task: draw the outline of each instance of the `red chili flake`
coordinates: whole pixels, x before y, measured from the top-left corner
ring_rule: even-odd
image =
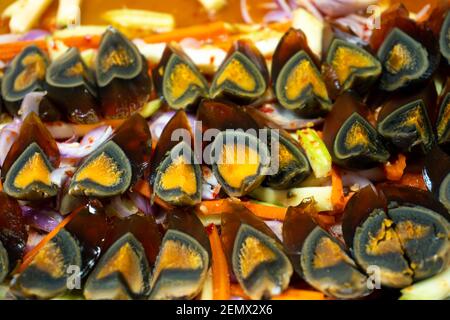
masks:
[[[214,228],[214,224],[212,223],[210,224],[205,228],[208,234],[211,234]]]
[[[273,113],[274,111],[274,109],[269,105],[264,105],[259,109],[261,112],[268,113]]]

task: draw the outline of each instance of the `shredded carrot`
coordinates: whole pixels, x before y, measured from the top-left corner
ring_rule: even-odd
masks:
[[[45,40],[40,39],[42,40],[36,40],[20,41],[0,44],[0,60],[5,61],[11,60],[12,59],[18,54],[26,47],[30,45],[35,45],[41,49],[43,50],[47,50],[47,46]]]
[[[344,209],[345,207],[346,201],[343,190],[343,185],[341,176],[339,171],[334,165],[332,168],[331,177],[332,189],[331,200],[335,211],[340,211]]]
[[[393,163],[389,162],[387,162],[384,166],[385,173],[388,180],[393,181],[398,181],[402,178],[404,171],[406,167],[406,158],[403,154],[399,153],[397,158]]]
[[[66,45],[70,47],[76,47],[82,50],[85,49],[93,48],[97,48],[98,47],[100,43],[101,37],[100,35],[86,35],[82,36],[76,36],[64,38],[58,38],[54,39],[57,40],[61,41]]]
[[[327,299],[324,294],[320,292],[312,290],[307,290],[289,288],[283,292],[279,295],[275,296],[270,299],[274,300],[323,300]],[[231,296],[238,297],[243,299],[250,300],[250,298],[246,295],[244,291],[239,284],[231,284]]]
[[[420,173],[404,173],[402,177],[399,182],[400,184],[417,188],[424,190],[427,190],[423,177],[424,176]]]
[[[85,135],[89,132],[101,126],[106,125],[110,126],[114,129],[120,126],[126,119],[106,119],[94,124],[75,124],[59,122],[53,122],[45,123],[50,130],[54,129],[55,130],[60,126],[70,126],[71,132],[73,136],[81,137]]]
[[[84,135],[98,127],[105,125],[111,126],[114,129],[118,127],[123,123],[125,119],[107,119],[95,124],[72,124],[73,129],[76,136],[84,136]]]
[[[142,179],[138,181],[137,181],[135,185],[133,186],[133,190],[137,192],[143,196],[147,198],[151,198],[152,192],[150,185],[148,182],[148,181]]]
[[[230,280],[227,261],[217,229],[215,225],[211,224],[208,228],[208,231],[212,254],[212,268],[213,290],[213,300],[228,300],[230,297]]]
[[[193,26],[184,28],[179,28],[167,33],[155,34],[144,37],[143,40],[148,43],[154,43],[176,41],[189,37],[201,40],[212,39],[227,35],[228,31],[224,22],[209,23],[211,24]],[[0,44],[0,60],[7,61],[12,59],[26,47],[32,44],[47,52],[47,45],[46,40],[42,39],[36,40],[20,41]],[[54,40],[60,41],[70,47],[76,47],[80,49],[97,48],[100,42],[101,36],[97,35],[85,35],[83,36],[78,36],[59,38],[54,38]]]
[[[277,220],[283,221],[285,219],[286,211],[287,213],[287,208],[283,207],[271,206],[267,206],[262,204],[251,202],[243,202],[244,206],[245,206],[257,216],[264,219]]]
[[[272,300],[325,300],[326,298],[323,293],[317,291],[309,290],[305,290],[295,289],[289,288],[283,292],[279,295],[272,297]]]
[[[34,45],[45,51],[48,50],[46,41],[43,38],[38,40],[19,41],[8,43],[0,44],[0,60],[7,61],[12,59],[18,54],[25,48],[30,45]],[[63,42],[66,45],[70,47],[76,47],[82,50],[85,49],[98,47],[100,40],[100,36],[96,35],[92,36],[77,36],[65,38],[55,38],[55,40]]]
[[[24,256],[22,264],[18,267],[18,272],[21,272],[25,270],[33,260],[37,253],[52,239],[57,235],[59,231],[65,227],[81,210],[83,208],[81,207],[74,211],[63,219],[54,229],[50,232],[31,250]]]
[[[183,28],[179,28],[172,31],[166,33],[156,34],[150,35],[142,38],[145,42],[150,43],[157,43],[164,42],[177,41],[181,40],[185,38],[194,38],[200,40],[214,39],[220,36],[224,36],[228,34],[228,30],[225,23],[220,21],[218,22],[211,23],[204,25],[197,25]]]
[[[263,219],[272,220],[284,220],[287,209],[286,207],[268,206],[262,204],[246,201],[240,202],[246,207],[254,214],[259,217]],[[223,213],[227,205],[227,199],[219,199],[217,200],[213,200],[203,201],[199,204],[198,209],[202,214],[209,215],[217,215]]]
[[[149,199],[152,197],[153,192],[151,187],[148,181],[144,179],[142,179],[137,181],[135,185],[133,186],[133,190],[137,192],[143,196]],[[172,209],[172,206],[167,203],[158,197],[156,195],[154,198],[154,202],[160,206],[165,209]]]

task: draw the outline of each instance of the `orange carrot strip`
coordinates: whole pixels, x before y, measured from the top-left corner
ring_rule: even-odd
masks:
[[[245,293],[239,284],[231,284],[230,288],[231,296],[235,297],[239,297],[244,299],[246,300],[250,300],[250,299]]]
[[[215,38],[227,35],[228,31],[224,22],[209,23],[211,24],[193,26],[189,27],[176,29],[170,32],[150,35],[143,38],[144,41],[148,43],[152,43],[176,41],[189,37],[203,40]],[[33,44],[45,51],[47,50],[46,40],[42,39],[37,40],[25,41],[20,41],[0,44],[0,60],[7,61],[12,59],[26,47]],[[54,40],[62,41],[66,45],[70,47],[76,47],[80,49],[97,48],[100,42],[101,36],[97,35],[86,35],[82,36],[77,36],[62,38],[55,37]]]
[[[76,47],[80,49],[98,48],[96,47],[98,47],[100,43],[101,37],[100,35],[86,35],[82,36],[76,36],[64,38],[56,38],[55,40],[61,41],[66,45],[70,47]]]
[[[138,181],[137,181],[135,185],[133,186],[133,190],[137,192],[143,196],[147,198],[151,198],[152,192],[150,186],[150,184],[146,181],[142,179]]]
[[[344,209],[345,207],[345,203],[346,203],[344,194],[343,189],[343,185],[339,170],[334,166],[332,168],[331,176],[332,190],[331,199],[333,206],[334,210],[339,211]]]
[[[417,188],[424,190],[427,190],[423,177],[424,176],[420,173],[404,173],[402,177],[399,182],[400,184],[409,186]]]
[[[272,300],[324,300],[327,298],[321,292],[310,290],[304,290],[288,288],[288,289],[283,292],[279,295],[272,297]]]
[[[230,299],[230,280],[227,261],[217,229],[215,225],[211,224],[208,228],[209,238],[211,246],[212,256],[212,268],[213,290],[213,300],[226,300]]]
[[[133,190],[137,192],[143,196],[149,199],[152,197],[152,193],[153,193],[152,189],[148,181],[144,179],[142,179],[137,181],[133,187]],[[164,201],[159,198],[159,197],[155,196],[154,198],[154,202],[160,206],[165,209],[172,209],[173,207]]]
[[[11,60],[12,59],[18,54],[26,47],[33,44],[43,50],[46,50],[47,48],[45,40],[40,39],[42,40],[36,40],[20,41],[0,44],[0,60],[5,61]]]
[[[283,221],[285,219],[286,211],[287,213],[287,208],[283,207],[271,206],[265,206],[267,205],[251,202],[243,202],[244,206],[245,206],[257,216],[264,219],[277,220]]]
[[[257,216],[264,219],[273,220],[284,220],[287,209],[286,207],[267,206],[262,204],[251,202],[245,201],[240,202]],[[206,215],[215,215],[223,213],[227,205],[226,199],[219,199],[217,200],[213,200],[203,201],[199,204],[198,208],[200,212]]]
[[[202,213],[206,215],[214,215],[221,214],[224,210],[224,208],[227,204],[226,199],[219,199],[217,200],[212,200],[202,201],[197,207],[198,210]]]
[[[22,41],[0,44],[0,60],[6,61],[14,58],[18,54],[26,47],[30,45],[35,45],[44,51],[48,51],[46,40],[42,39],[34,40]],[[77,36],[65,38],[57,38],[53,39],[61,42],[70,47],[76,47],[82,50],[85,49],[98,47],[100,40],[100,36],[96,35],[92,36],[87,35],[85,36]]]
[[[406,167],[406,158],[403,154],[399,153],[397,159],[393,162],[394,163],[388,162],[384,165],[384,169],[386,174],[387,179],[391,181],[398,181],[402,178],[404,171]]]
[[[95,124],[72,124],[73,129],[76,136],[82,136],[86,135],[89,131],[91,131],[100,126],[105,125],[111,126],[114,129],[120,126],[125,120],[126,119],[107,119]]]
[[[39,251],[53,238],[57,235],[59,231],[65,227],[74,217],[78,214],[82,207],[79,209],[75,210],[61,221],[54,229],[50,232],[31,250],[24,256],[22,264],[18,267],[18,272],[22,272],[27,268],[34,258]]]
[[[104,125],[109,125],[114,129],[118,127],[123,123],[125,119],[106,119],[102,121],[94,124],[74,124],[63,122],[50,122],[46,123],[47,127],[51,130],[57,130],[61,126],[70,128],[70,135],[75,135],[73,136],[81,137],[85,135],[92,130]]]
[[[143,37],[143,40],[148,43],[156,43],[163,42],[178,41],[188,37],[193,38],[200,40],[212,39],[217,37],[227,35],[228,31],[224,22],[216,22],[204,25],[197,25],[183,28],[179,28],[167,33],[156,34]]]

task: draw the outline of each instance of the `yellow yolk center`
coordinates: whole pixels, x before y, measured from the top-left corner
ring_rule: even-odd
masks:
[[[333,68],[336,72],[337,77],[340,84],[343,85],[352,73],[354,68],[365,68],[373,66],[373,61],[366,55],[350,48],[341,46],[337,48],[332,64]]]
[[[173,240],[166,240],[161,250],[157,265],[155,269],[154,279],[156,279],[163,270],[167,269],[195,270],[203,267],[203,261],[200,254],[192,249],[187,245],[181,242]]]
[[[46,185],[51,185],[51,175],[50,171],[40,153],[36,152],[25,164],[16,177],[14,181],[14,185],[15,187],[23,189],[35,182],[40,182]]]
[[[111,186],[115,185],[119,183],[121,178],[122,172],[118,170],[118,167],[115,161],[104,153],[100,153],[102,154],[90,162],[76,175],[75,180],[77,182],[88,179],[95,183],[105,186]]]
[[[104,72],[107,72],[111,67],[116,66],[120,66],[125,67],[130,65],[134,63],[133,58],[129,56],[128,52],[125,48],[119,47],[119,48],[112,50],[109,51],[106,56],[105,55],[101,61],[101,67]]]
[[[133,292],[139,292],[141,288],[143,282],[142,273],[141,274],[139,259],[137,255],[134,251],[129,243],[125,243],[109,260],[104,266],[98,274],[97,277],[99,279],[106,277],[111,274],[115,272],[119,272],[123,275]]]
[[[170,90],[172,98],[175,100],[179,98],[192,86],[203,87],[203,83],[198,77],[191,69],[189,66],[183,63],[179,63],[174,66],[172,73],[170,75],[169,83],[168,87]]]
[[[423,137],[425,133],[424,130],[424,117],[421,106],[416,106],[409,111],[406,116],[406,121],[405,119],[404,125],[408,126],[412,126],[416,128],[416,129],[420,134]]]
[[[84,74],[84,70],[83,66],[81,62],[77,62],[77,63],[73,65],[69,68],[65,70],[65,74],[70,77],[72,76],[76,76]]]
[[[279,150],[279,165],[282,166],[286,166],[292,162],[296,160],[295,159],[294,157],[287,147],[280,143],[278,146]]]
[[[217,80],[217,85],[219,86],[223,84],[227,80],[232,82],[242,89],[248,91],[253,91],[256,86],[256,82],[254,78],[246,69],[242,63],[238,59],[233,58],[226,66],[222,72],[219,76]]]
[[[325,268],[334,266],[341,262],[346,262],[350,264],[353,264],[349,257],[346,255],[340,246],[330,239],[326,237],[322,237],[319,242],[316,248],[314,257],[313,262],[314,268]]]
[[[188,194],[193,194],[197,191],[196,186],[196,178],[194,169],[192,165],[186,163],[185,157],[181,156],[176,159],[173,162],[166,170],[163,174],[161,180],[161,185],[164,190],[168,190],[172,189],[179,188],[184,192]]]
[[[437,129],[438,137],[440,138],[443,136],[449,125],[450,117],[450,101],[444,108],[441,118],[438,124]]]
[[[367,253],[373,255],[381,255],[391,253],[402,253],[401,243],[395,231],[391,227],[393,223],[390,219],[384,219],[384,220],[379,231],[376,235],[369,234],[370,238],[366,248]]]
[[[14,88],[17,92],[26,88],[35,81],[39,79],[43,79],[45,77],[46,67],[45,62],[41,56],[37,54],[30,54],[23,59],[22,62],[24,69],[16,78],[14,82]]]
[[[219,159],[218,170],[220,174],[229,186],[233,188],[240,188],[245,179],[256,175],[260,166],[260,161],[258,153],[250,147],[239,145],[235,143],[231,145],[224,145],[222,151],[221,158]]]
[[[396,226],[396,230],[402,243],[406,242],[410,240],[415,240],[420,239],[426,236],[431,230],[430,226],[426,226],[418,224],[416,224],[411,221],[406,220],[408,221],[403,221],[397,224]]]
[[[408,68],[413,68],[413,58],[407,47],[399,43],[392,48],[386,63],[386,67],[389,72],[394,74],[397,73],[403,69]]]
[[[258,239],[255,237],[250,236],[245,239],[239,252],[239,263],[241,274],[243,278],[247,278],[254,271],[257,266],[265,262],[269,262],[274,261],[276,257],[275,253],[266,246]]]
[[[346,136],[345,143],[347,148],[349,149],[353,148],[357,146],[364,146],[368,144],[369,139],[367,131],[360,123],[356,122],[351,126],[351,127],[349,131]]]
[[[65,274],[64,261],[61,250],[53,241],[49,241],[36,255],[30,265],[34,266],[40,270],[45,272],[55,278],[61,277]]]
[[[320,97],[324,99],[328,99],[328,94],[324,83],[310,61],[302,59],[299,64],[295,66],[288,76],[285,87],[286,91],[286,95],[287,99],[292,100],[297,99],[304,90],[308,85],[311,85],[315,94]]]

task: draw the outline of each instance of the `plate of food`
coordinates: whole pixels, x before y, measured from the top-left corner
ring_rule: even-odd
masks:
[[[0,3],[0,299],[173,300],[305,300],[366,299],[441,300],[450,298],[450,2],[446,1],[306,0],[193,0],[153,1],[9,0]]]

